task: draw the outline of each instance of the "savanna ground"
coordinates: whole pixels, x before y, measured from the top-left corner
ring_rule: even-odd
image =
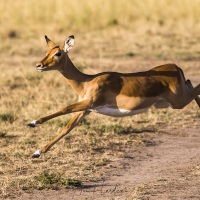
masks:
[[[68,135],[60,141],[46,154],[37,159],[30,158],[34,151],[40,146],[45,144],[61,131],[72,115],[61,116],[33,129],[26,126],[32,120],[54,112],[63,107],[77,101],[77,97],[59,73],[55,71],[40,73],[35,70],[35,64],[43,58],[47,49],[43,36],[47,34],[56,43],[61,44],[68,35],[75,34],[75,45],[69,55],[74,64],[85,73],[93,74],[103,71],[133,72],[145,70],[158,65],[171,62],[175,63],[181,67],[194,86],[200,83],[200,0],[132,1],[107,1],[101,0],[95,3],[91,0],[81,1],[50,0],[37,2],[33,0],[27,1],[15,1],[8,0],[0,2],[1,17],[0,22],[0,127],[0,198],[5,199],[138,199],[200,199],[200,110],[194,101],[182,110],[163,109],[159,110],[151,109],[145,113],[130,117],[122,118],[113,118],[92,113],[77,127]]]

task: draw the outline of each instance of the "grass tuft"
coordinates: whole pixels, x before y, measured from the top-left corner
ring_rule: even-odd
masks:
[[[13,123],[15,120],[15,116],[13,114],[9,113],[2,113],[4,114],[0,114],[0,120],[4,122],[6,122]]]
[[[111,26],[115,26],[119,24],[119,21],[117,19],[113,19],[107,23],[109,24],[107,25]]]
[[[82,185],[81,181],[72,179],[68,179],[67,181],[67,185],[71,187],[82,187]]]
[[[56,188],[60,186],[71,187],[81,187],[82,185],[81,181],[77,180],[71,179],[64,177],[64,175],[60,173],[53,173],[46,171],[45,171],[39,175],[36,179],[40,184],[39,184],[40,186],[36,189],[44,189],[46,188],[51,189]]]
[[[120,125],[114,124],[116,125],[107,125],[97,126],[99,127],[95,126],[93,129],[97,132],[100,133],[100,134],[108,132],[113,132],[117,134],[123,133],[124,129],[124,127]]]
[[[0,132],[0,138],[5,138],[6,137],[7,133],[3,132]]]
[[[125,55],[128,57],[134,57],[135,55],[135,53],[131,52],[127,52]]]
[[[8,37],[12,39],[17,38],[19,36],[18,33],[14,30],[10,30],[8,34]]]

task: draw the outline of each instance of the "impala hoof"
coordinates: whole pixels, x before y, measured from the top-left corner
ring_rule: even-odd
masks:
[[[38,150],[33,154],[32,158],[39,158],[41,154],[41,152],[42,151]]]
[[[33,128],[36,127],[37,123],[37,120],[36,120],[32,121],[32,122],[28,124],[28,126]]]

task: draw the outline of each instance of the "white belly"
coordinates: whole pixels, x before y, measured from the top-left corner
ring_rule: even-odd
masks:
[[[135,115],[146,111],[148,108],[141,109],[135,110],[130,110],[115,108],[107,106],[102,106],[89,110],[91,111],[106,115],[116,117],[121,117]]]

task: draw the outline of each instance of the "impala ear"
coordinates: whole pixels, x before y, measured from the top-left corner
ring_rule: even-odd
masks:
[[[66,53],[67,52],[74,46],[74,36],[72,35],[68,37],[65,41],[63,49]]]
[[[47,44],[49,48],[52,48],[57,45],[53,42],[45,35],[45,39]]]

